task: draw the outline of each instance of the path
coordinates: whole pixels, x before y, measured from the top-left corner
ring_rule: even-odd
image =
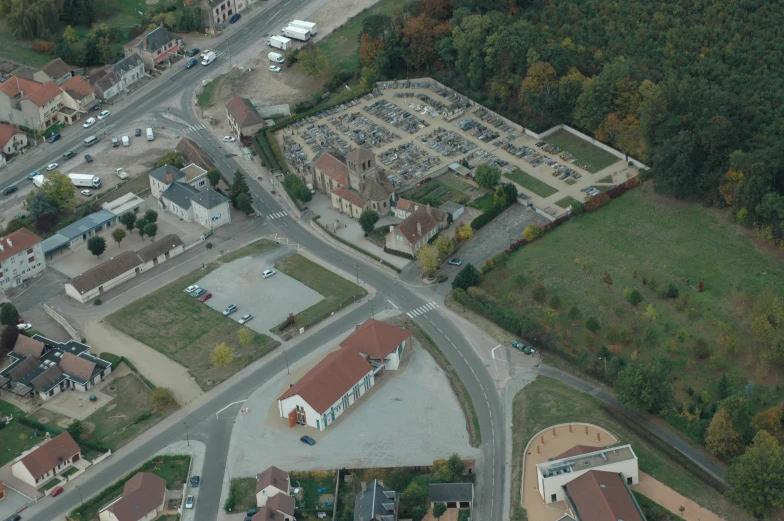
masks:
[[[143,375],[155,385],[171,388],[175,398],[180,405],[184,405],[205,394],[185,368],[159,352],[112,327],[106,323],[95,321],[85,323],[85,335],[91,345],[101,345],[103,350],[128,359],[138,370]]]
[[[685,521],[723,521],[725,520],[712,512],[704,508],[653,478],[640,470],[639,475],[639,484],[634,487],[634,491],[639,493],[647,497],[676,515],[680,515]],[[682,514],[679,510],[681,506],[686,507]]]

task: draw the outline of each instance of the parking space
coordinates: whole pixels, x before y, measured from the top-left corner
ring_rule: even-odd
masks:
[[[222,266],[197,282],[200,287],[205,289],[214,295],[204,303],[217,311],[222,312],[232,303],[239,309],[231,315],[231,319],[238,320],[244,315],[251,313],[254,317],[246,326],[259,333],[268,334],[270,329],[284,321],[290,313],[298,313],[320,302],[324,297],[298,281],[280,272],[266,279],[262,278],[262,272],[273,267],[274,261],[268,255],[242,258]]]
[[[0,503],[0,519],[4,520],[22,509],[27,505],[33,502],[32,500],[21,494],[11,489],[6,486],[5,491],[5,498]]]

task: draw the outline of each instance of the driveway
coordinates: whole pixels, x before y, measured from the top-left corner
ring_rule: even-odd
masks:
[[[32,500],[21,494],[7,487],[5,489],[5,498],[0,503],[0,519],[6,519],[20,510],[25,507],[28,503],[32,503]]]

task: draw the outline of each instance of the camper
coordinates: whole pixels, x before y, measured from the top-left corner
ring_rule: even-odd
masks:
[[[128,147],[130,145],[130,141],[129,136],[122,136],[121,140],[124,147]]]
[[[317,33],[317,27],[315,23],[304,21],[299,20],[295,20],[289,23],[290,26],[299,27],[309,31],[312,36],[315,36]]]
[[[281,54],[273,52],[268,53],[268,59],[273,62],[281,64],[284,63],[285,59],[284,58]]]
[[[147,141],[152,141],[154,140],[154,136],[153,129],[151,128],[147,128],[146,131],[146,137]]]
[[[283,35],[287,37],[302,41],[307,41],[310,39],[311,35],[310,31],[306,29],[300,27],[292,26],[288,26],[283,29]]]
[[[68,175],[75,187],[81,187],[94,188],[96,189],[101,187],[101,182],[100,178],[92,175],[82,174],[76,174],[72,173]]]
[[[292,45],[291,39],[280,36],[271,36],[268,40],[268,44],[272,47],[284,51],[290,49]]]
[[[217,57],[216,53],[213,51],[209,51],[202,55],[202,59],[201,64],[202,66],[206,66],[214,62]]]

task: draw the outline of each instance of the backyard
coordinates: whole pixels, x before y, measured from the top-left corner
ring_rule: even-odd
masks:
[[[525,189],[526,189],[541,197],[545,198],[559,191],[558,190],[531,175],[526,173],[518,169],[512,172],[503,172],[503,176],[516,183]]]
[[[290,478],[291,488],[297,487],[302,488],[302,496],[296,500],[296,517],[300,518],[305,512],[310,512],[310,515],[305,515],[306,519],[315,518],[314,512],[319,510],[331,513],[332,508],[323,506],[318,508],[322,494],[328,494],[334,496],[335,490],[335,478],[334,471],[306,472],[290,472]],[[230,481],[235,500],[234,512],[246,512],[249,508],[256,508],[256,478],[235,478]],[[322,488],[327,489],[322,493],[317,492]]]
[[[596,173],[620,160],[620,159],[565,130],[561,129],[546,137],[544,141],[557,146],[562,150],[569,152],[575,157],[577,165],[587,164],[590,166],[586,170],[592,173]]]
[[[0,401],[0,415],[7,416],[13,416],[14,420],[6,426],[0,429],[0,446],[4,449],[0,451],[0,466],[4,465],[12,460],[21,453],[30,449],[41,440],[34,435],[35,430],[22,424],[18,419],[25,415],[23,411],[11,404],[4,401]],[[39,433],[38,436],[43,436],[43,433]]]
[[[523,509],[520,505],[520,490],[522,470],[522,457],[527,443],[538,432],[552,425],[574,422],[585,422],[603,427],[616,436],[621,444],[630,442],[639,460],[640,469],[680,493],[728,520],[741,521],[751,521],[752,517],[742,512],[729,502],[718,492],[699,480],[665,454],[660,452],[601,410],[599,401],[588,395],[575,390],[547,377],[539,376],[536,380],[518,392],[513,401],[512,440],[513,444],[512,475],[512,520],[519,521],[525,519]]]

